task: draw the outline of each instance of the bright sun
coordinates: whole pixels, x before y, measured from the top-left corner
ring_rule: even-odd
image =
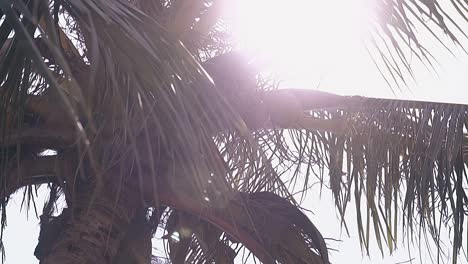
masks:
[[[368,31],[370,15],[368,0],[292,0],[288,1],[270,0],[240,0],[231,1],[227,10],[227,21],[240,43],[242,49],[260,56],[268,61],[273,70],[287,76],[294,72],[303,76],[308,71],[316,71],[333,66],[346,60],[350,60],[353,55],[352,50],[361,45],[363,37]]]
[[[375,4],[382,1],[366,0],[255,0],[222,0],[226,7],[222,15],[231,29],[241,49],[249,55],[259,57],[269,67],[265,70],[275,72],[285,88],[308,88],[324,90],[329,92],[352,95],[359,94],[374,97],[396,98],[390,89],[377,89],[387,85],[369,54],[376,55],[375,59],[379,64],[379,58],[372,39],[376,35],[369,32],[376,32],[372,27],[376,25],[378,13]],[[435,75],[421,64],[412,63],[413,71],[420,76],[417,83],[409,82],[411,92],[400,93],[399,98],[414,99],[417,94],[420,100],[430,100],[434,98],[445,101],[466,103],[466,97],[460,97],[460,93],[455,88],[450,95],[446,94],[442,99],[436,87],[449,85],[455,87],[466,82],[459,76],[467,76],[459,71],[466,68],[462,62],[455,62],[452,57],[440,49],[433,48],[432,53],[445,68],[443,78]],[[432,47],[439,47],[437,43],[428,32],[421,31],[418,36]],[[461,50],[458,57],[466,58]],[[377,45],[381,44],[377,36]]]

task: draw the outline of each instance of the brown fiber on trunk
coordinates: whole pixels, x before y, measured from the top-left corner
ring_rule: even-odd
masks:
[[[132,220],[135,214],[135,203],[128,201],[130,196],[118,195],[121,197],[116,199],[115,194],[111,194],[108,190],[103,192],[92,201],[89,207],[89,202],[83,206],[75,204],[75,210],[67,216],[66,215],[62,230],[54,240],[50,242],[48,253],[40,263],[43,264],[57,264],[59,263],[76,264],[114,263],[113,260],[119,251],[120,245],[126,234]]]

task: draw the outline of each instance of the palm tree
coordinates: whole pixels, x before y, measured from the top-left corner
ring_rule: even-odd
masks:
[[[405,226],[412,231],[415,226],[429,233],[439,246],[441,227],[449,223],[454,227],[453,254],[455,261],[462,244],[467,202],[465,165],[466,155],[467,106],[462,105],[343,96],[301,89],[275,89],[275,82],[256,77],[256,72],[239,53],[233,52],[218,21],[221,1],[103,0],[1,0],[0,5],[0,129],[0,194],[3,230],[5,225],[6,205],[12,193],[23,188],[25,201],[33,201],[35,187],[46,184],[50,189],[49,200],[43,208],[39,241],[35,254],[41,263],[152,263],[151,239],[159,225],[165,228],[171,263],[200,262],[232,263],[244,247],[263,263],[329,263],[326,243],[318,230],[302,211],[290,188],[295,185],[305,193],[312,183],[314,175],[330,186],[344,223],[345,211],[352,196],[356,205],[359,237],[364,249],[369,247],[371,228],[380,246],[394,247],[401,214]],[[398,84],[411,74],[407,50],[423,62],[432,63],[430,53],[417,38],[416,28],[431,22],[430,33],[439,30],[457,43],[457,35],[467,36],[437,1],[396,1],[376,0],[375,38],[380,40],[377,63],[384,66],[382,73]],[[462,1],[451,1],[461,18],[466,20],[467,3]],[[54,205],[59,197],[65,197],[66,207],[58,216]],[[323,171],[329,171],[329,178],[323,179]]]

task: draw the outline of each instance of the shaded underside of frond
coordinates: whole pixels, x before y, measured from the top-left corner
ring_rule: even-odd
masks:
[[[185,202],[174,202],[170,205],[176,209],[171,211],[165,223],[166,234],[163,238],[168,239],[169,253],[172,262],[177,263],[187,262],[192,263],[232,263],[244,244],[262,263],[329,263],[327,250],[324,240],[316,228],[302,212],[285,199],[268,192],[259,192],[254,194],[241,193],[233,199],[222,208],[208,209],[204,212],[199,211],[196,205]]]

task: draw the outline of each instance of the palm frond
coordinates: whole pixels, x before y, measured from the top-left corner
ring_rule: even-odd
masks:
[[[328,263],[328,251],[324,239],[316,228],[304,214],[295,206],[285,199],[268,192],[259,192],[251,194],[241,193],[232,199],[222,208],[210,206],[209,199],[200,204],[188,194],[179,197],[184,200],[178,200],[173,197],[167,199],[169,205],[180,210],[188,212],[193,215],[185,215],[175,211],[170,215],[166,225],[168,233],[165,237],[169,239],[170,253],[172,261],[176,263],[184,261],[204,263],[218,257],[224,259],[226,252],[232,252],[227,255],[235,254],[229,248],[230,243],[241,243],[245,246],[263,263]],[[215,249],[206,246],[210,244],[218,248]],[[193,202],[186,202],[190,197]],[[221,236],[224,231],[225,235]]]
[[[391,87],[395,85],[406,84],[407,76],[413,77],[411,56],[415,57],[418,61],[427,67],[433,68],[437,58],[432,55],[433,50],[429,48],[434,46],[431,41],[435,41],[450,53],[452,49],[447,42],[451,42],[465,50],[461,43],[465,42],[468,36],[463,27],[468,20],[466,13],[468,6],[466,2],[460,1],[452,1],[448,2],[433,0],[426,1],[418,0],[411,1],[397,0],[373,1],[373,11],[375,12],[374,31],[369,49],[377,52],[370,52],[371,56],[375,58],[379,68],[383,68],[387,70],[380,73],[388,80],[388,74],[392,80]]]
[[[301,164],[305,164],[307,174],[314,171],[308,168],[312,165],[329,171],[330,181],[324,181],[321,172],[314,173],[320,181],[329,185],[334,195],[336,205],[344,222],[347,205],[354,195],[358,219],[358,228],[362,244],[368,249],[369,243],[369,230],[366,226],[372,225],[380,248],[385,241],[391,246],[398,235],[391,228],[399,224],[397,215],[404,215],[403,222],[412,232],[414,226],[429,227],[434,240],[439,241],[437,230],[441,229],[441,223],[451,222],[454,229],[454,260],[461,245],[466,206],[466,194],[464,190],[467,183],[464,140],[467,129],[467,106],[463,105],[354,97],[343,97],[311,91],[290,89],[281,91],[296,95],[298,102],[302,103],[305,117],[295,125],[303,128],[302,132],[290,133],[285,130],[279,133],[291,144],[283,144],[287,155],[277,156],[276,160],[282,160],[286,164],[300,164],[293,177],[299,177],[304,171]],[[321,120],[340,124],[342,131],[329,130],[320,123]],[[368,212],[362,212],[361,198],[365,198],[365,207]],[[272,139],[265,144],[274,145],[280,142]],[[313,117],[316,125],[303,121]],[[303,189],[307,189],[308,184],[307,180]],[[362,220],[367,217],[367,224]],[[291,169],[285,165],[284,170]]]

